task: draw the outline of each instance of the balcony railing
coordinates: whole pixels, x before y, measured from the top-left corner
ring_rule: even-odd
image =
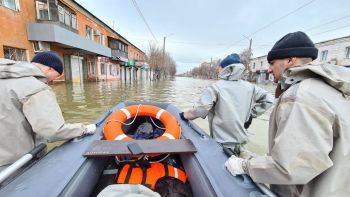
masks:
[[[114,49],[110,50],[112,51],[112,58],[117,59],[120,57],[127,58],[128,58],[128,56],[127,52],[122,51],[120,50]]]

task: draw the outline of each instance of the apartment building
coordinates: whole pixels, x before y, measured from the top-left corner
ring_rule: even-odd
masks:
[[[129,59],[128,52],[128,48],[135,48],[143,62],[144,57],[144,53],[139,49],[75,1],[71,0],[0,0],[0,28],[5,31],[0,31],[0,57],[23,61],[29,61],[37,52],[50,50],[55,51],[62,57],[65,66],[64,73],[61,80],[76,82],[81,82],[85,80],[108,80],[119,79],[121,75],[121,71],[128,66]]]
[[[258,83],[266,83],[270,81],[273,81],[273,75],[272,75],[268,73],[268,69],[269,65],[267,61],[267,56],[265,55],[263,56],[257,57],[252,59],[250,64],[250,68],[253,74],[252,79],[254,81]]]
[[[314,64],[325,63],[330,63],[342,66],[350,66],[350,36],[345,36],[347,37],[343,37],[325,41],[321,42],[315,44],[319,51],[318,58],[313,62]]]

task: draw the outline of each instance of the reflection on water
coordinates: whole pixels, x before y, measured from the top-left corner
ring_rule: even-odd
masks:
[[[63,112],[66,122],[71,123],[81,122],[84,123],[92,123],[98,118],[112,107],[121,102],[129,100],[138,101],[157,101],[170,103],[176,105],[179,109],[184,111],[193,107],[194,102],[198,100],[202,92],[206,87],[215,82],[215,80],[207,80],[177,77],[171,80],[157,81],[151,81],[147,80],[122,82],[123,81],[95,82],[80,83],[76,84],[64,83],[51,85],[56,94],[58,102]],[[248,145],[248,149],[263,155],[267,148],[267,133],[269,114],[271,110],[255,120],[249,130],[251,142]],[[204,131],[209,132],[209,127],[206,119],[197,118],[195,121]],[[274,88],[272,85],[261,86],[272,93]]]
[[[55,84],[52,87],[55,92],[66,122],[79,122],[88,123],[92,122],[113,106],[119,103],[127,100],[140,101],[157,101],[171,103],[175,105],[182,110],[190,109],[199,97],[204,88],[216,81],[210,80],[206,80],[187,78],[177,77],[172,80],[156,81],[147,81],[149,80],[125,82],[120,81],[98,82],[92,82],[73,84],[67,83]]]

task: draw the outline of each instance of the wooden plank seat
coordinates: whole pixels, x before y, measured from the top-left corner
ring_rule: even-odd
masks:
[[[91,144],[84,154],[85,157],[104,157],[120,155],[131,155],[154,154],[185,154],[196,153],[197,151],[191,140],[187,139],[182,139],[178,140],[140,140],[124,141],[96,140]]]

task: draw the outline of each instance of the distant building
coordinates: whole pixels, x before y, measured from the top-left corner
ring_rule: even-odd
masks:
[[[314,64],[325,63],[330,63],[342,66],[350,66],[350,36],[346,36],[348,37],[343,37],[326,41],[320,42],[315,44],[319,51],[318,58],[313,62]]]
[[[273,81],[273,75],[268,73],[268,69],[269,65],[267,61],[267,56],[265,55],[263,56],[257,57],[252,59],[250,64],[250,68],[253,74],[252,79],[254,81],[257,83],[268,83],[269,81]]]
[[[347,37],[343,37],[316,43],[315,44],[319,51],[317,59],[312,62],[312,64],[329,63],[341,66],[350,67],[350,36],[345,36]],[[263,55],[265,56],[256,57],[252,59],[250,64],[250,68],[253,74],[253,80],[259,83],[266,83],[273,80],[273,75],[268,73],[268,69],[269,65],[267,61],[267,55]]]

